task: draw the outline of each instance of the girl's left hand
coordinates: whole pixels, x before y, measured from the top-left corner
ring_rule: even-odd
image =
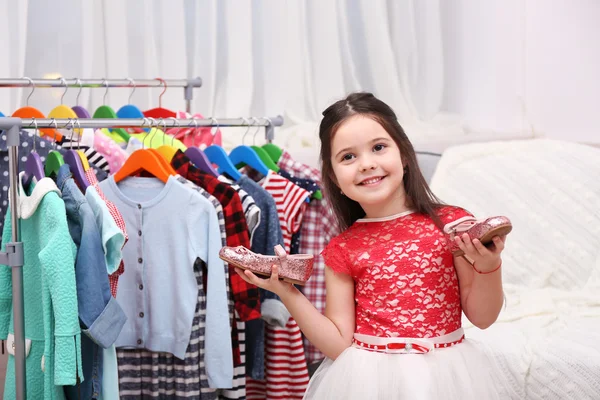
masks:
[[[459,247],[472,262],[473,266],[479,271],[485,273],[495,269],[501,264],[501,253],[505,247],[506,235],[500,236],[496,236],[491,240],[494,242],[486,247],[477,239],[471,240],[468,234],[464,233],[462,236],[456,236],[454,239],[456,243]]]

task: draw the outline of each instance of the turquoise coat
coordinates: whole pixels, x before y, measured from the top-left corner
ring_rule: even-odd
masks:
[[[31,348],[26,358],[27,388],[27,399],[37,400],[64,399],[62,385],[76,385],[78,373],[82,378],[81,365],[80,336],[74,267],[76,248],[69,234],[64,204],[53,181],[44,177],[31,191],[30,197],[21,190],[19,201],[21,213],[21,240],[24,244],[24,262],[23,273],[25,320],[25,337],[31,341]],[[0,265],[0,338],[6,339],[8,334],[13,332],[11,268]],[[5,386],[4,399],[15,399],[14,357],[9,355]],[[2,247],[11,240],[11,215],[7,212],[4,226]]]

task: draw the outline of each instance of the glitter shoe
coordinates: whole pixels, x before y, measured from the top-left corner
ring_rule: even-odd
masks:
[[[230,264],[242,269],[247,269],[258,275],[269,277],[271,274],[272,265],[279,264],[279,275],[280,279],[293,284],[304,285],[311,275],[313,269],[314,255],[300,254],[288,255],[280,245],[276,245],[275,250],[276,256],[267,256],[254,253],[243,246],[231,247],[223,247],[218,254],[220,258]]]
[[[501,236],[506,235],[511,232],[512,228],[511,222],[507,217],[501,216],[496,216],[485,219],[477,219],[473,217],[463,217],[444,226],[444,232],[447,236],[450,249],[454,256],[462,256],[464,253],[454,241],[455,236],[467,233],[471,239],[479,239],[484,246],[492,243],[492,238],[496,236]]]

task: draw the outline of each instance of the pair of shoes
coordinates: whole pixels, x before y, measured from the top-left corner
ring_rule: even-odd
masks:
[[[447,237],[451,252],[455,256],[462,256],[464,253],[454,241],[455,237],[467,233],[471,240],[478,239],[484,246],[492,243],[493,237],[506,235],[511,232],[512,228],[511,222],[507,217],[501,216],[496,216],[484,219],[477,219],[473,217],[464,217],[445,225],[443,230]]]
[[[230,264],[242,269],[247,269],[256,274],[268,277],[271,276],[271,270],[273,265],[278,264],[279,268],[279,278],[290,283],[300,285],[304,285],[311,275],[313,270],[314,255],[303,254],[287,255],[282,246],[278,245],[275,248],[276,256],[267,256],[255,253],[242,246],[232,247],[223,247],[218,254],[220,258]]]

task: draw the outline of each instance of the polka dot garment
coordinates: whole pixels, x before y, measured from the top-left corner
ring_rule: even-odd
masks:
[[[122,167],[129,154],[116,143],[102,132],[102,130],[96,130],[94,135],[94,149],[104,156],[109,163],[110,173],[114,174]]]
[[[10,183],[9,172],[9,156],[6,133],[3,130],[0,135],[0,232],[3,228],[5,216],[9,208],[9,187]],[[35,135],[33,131],[21,131],[20,135],[21,141],[18,153],[19,161],[19,172],[24,170],[28,154],[34,149],[34,140],[35,142],[35,149],[40,156],[43,163],[49,152],[55,149],[60,149],[60,145],[55,145],[51,142],[45,139]]]

